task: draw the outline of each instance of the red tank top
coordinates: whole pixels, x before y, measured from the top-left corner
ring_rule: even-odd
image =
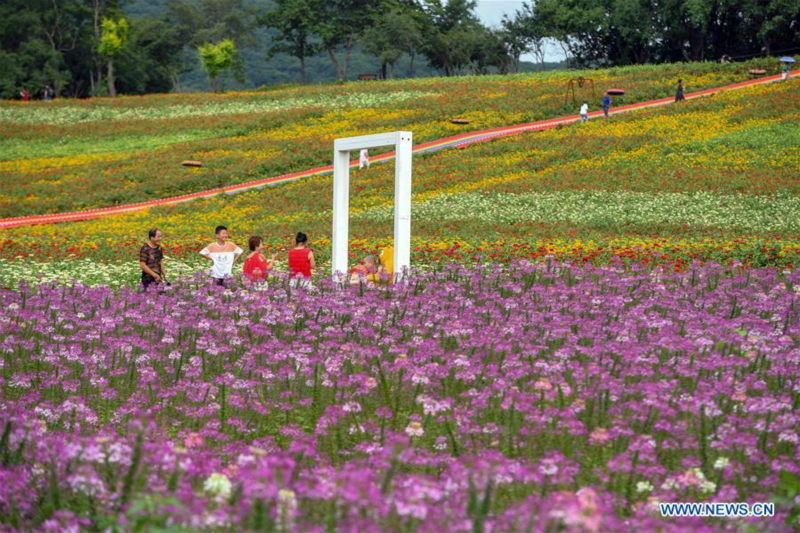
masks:
[[[268,263],[262,254],[254,254],[245,261],[243,268],[243,272],[247,277],[253,281],[266,279],[266,274]]]
[[[288,260],[291,277],[295,277],[300,274],[306,278],[311,278],[311,268],[309,256],[312,250],[307,248],[301,249],[293,249],[288,252]]]

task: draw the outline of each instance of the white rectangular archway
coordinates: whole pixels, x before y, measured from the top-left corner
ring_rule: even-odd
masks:
[[[410,266],[411,202],[412,133],[405,131],[395,132],[338,139],[334,141],[333,217],[332,240],[332,273],[335,277],[339,274],[346,274],[348,269],[349,217],[349,181],[350,151],[392,145],[395,149],[394,239],[394,270],[396,276]]]

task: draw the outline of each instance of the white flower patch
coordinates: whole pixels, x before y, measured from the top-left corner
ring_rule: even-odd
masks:
[[[438,93],[418,91],[398,91],[393,93],[345,92],[336,95],[320,94],[280,99],[276,99],[273,94],[252,93],[249,99],[236,98],[220,99],[194,104],[181,104],[177,98],[174,105],[143,106],[135,105],[124,107],[125,100],[121,100],[117,105],[95,105],[91,106],[70,104],[64,105],[34,106],[0,106],[0,121],[19,124],[71,124],[96,121],[123,120],[164,119],[191,116],[208,116],[273,112],[308,107],[321,107],[329,110],[349,108],[364,108],[375,107],[416,98],[434,96]]]
[[[414,203],[412,208],[416,220],[475,220],[480,222],[512,224],[524,222],[552,223],[564,222],[593,227],[616,227],[632,225],[658,225],[663,224],[750,230],[762,232],[800,232],[800,197],[789,195],[716,194],[707,192],[675,193],[648,193],[625,191],[558,191],[554,192],[534,192],[522,194],[496,193],[487,195],[478,193],[442,194],[426,201]],[[365,210],[352,216],[372,220],[389,219],[393,217],[393,206],[383,205]]]

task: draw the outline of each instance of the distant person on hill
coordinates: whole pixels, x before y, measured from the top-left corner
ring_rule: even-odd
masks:
[[[364,167],[368,168],[370,167],[370,163],[368,153],[368,149],[362,149],[360,150],[359,161],[359,169],[363,169]]]
[[[782,65],[782,80],[785,81],[789,79],[790,70],[790,66],[788,62],[783,62]]]
[[[215,230],[215,241],[201,250],[200,255],[211,261],[212,265],[211,275],[217,285],[224,286],[224,282],[225,278],[231,275],[233,265],[243,252],[243,250],[232,242],[228,241],[229,237],[227,227],[220,225]]]
[[[316,266],[313,251],[307,247],[308,243],[308,236],[304,233],[298,232],[295,239],[296,243],[294,248],[288,252],[288,261],[291,281],[294,286],[298,284],[307,285],[310,281],[312,277],[312,271]]]
[[[27,88],[23,88],[23,89],[20,94],[21,94],[22,101],[27,102],[30,100],[30,93]]]
[[[675,96],[675,102],[681,101],[685,100],[682,79],[679,79],[678,82],[676,91]]]
[[[609,109],[611,101],[611,99],[609,95],[607,95],[609,94],[605,95],[602,101],[602,105],[605,119],[606,118],[608,118],[609,114]]]
[[[139,255],[139,262],[142,272],[141,281],[143,286],[143,290],[147,291],[148,287],[153,284],[159,284],[166,282],[166,278],[162,263],[163,257],[163,252],[161,245],[163,235],[160,230],[155,228],[148,231],[148,241],[140,248]]]
[[[244,262],[243,271],[244,275],[251,281],[255,282],[260,281],[265,281],[267,272],[273,269],[277,254],[272,254],[271,259],[268,261],[263,254],[263,239],[259,236],[251,236],[248,242],[250,253]]]
[[[46,85],[43,91],[43,96],[45,100],[52,100],[54,97],[54,91],[52,87],[48,84],[49,85]]]
[[[586,101],[581,105],[580,110],[580,122],[586,122],[588,119],[588,111],[589,107],[587,101]]]

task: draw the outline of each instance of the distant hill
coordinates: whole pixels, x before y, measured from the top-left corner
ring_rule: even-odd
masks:
[[[299,82],[299,61],[288,54],[279,54],[269,59],[265,58],[270,42],[271,31],[263,27],[256,31],[256,46],[240,50],[244,63],[245,83],[239,83],[228,73],[224,73],[220,76],[221,86],[226,89],[240,89]],[[444,72],[429,66],[424,57],[415,57],[412,68],[410,57],[404,55],[397,63],[390,77],[399,78],[443,76]],[[203,91],[210,90],[211,86],[201,66],[195,50],[187,48],[185,52],[190,64],[194,62],[195,68],[179,77],[181,91]],[[327,54],[322,53],[307,59],[307,78],[309,83],[331,82],[336,80],[336,73]],[[132,0],[124,5],[124,10],[129,17],[159,17],[167,11],[167,0]],[[362,52],[357,46],[351,54],[348,78],[354,81],[361,74],[377,74],[380,70],[380,65],[376,58]],[[547,63],[541,64],[522,61],[519,67],[520,72],[532,72],[565,68],[565,63]],[[252,4],[260,9],[268,9],[271,4],[270,0],[251,0]]]

